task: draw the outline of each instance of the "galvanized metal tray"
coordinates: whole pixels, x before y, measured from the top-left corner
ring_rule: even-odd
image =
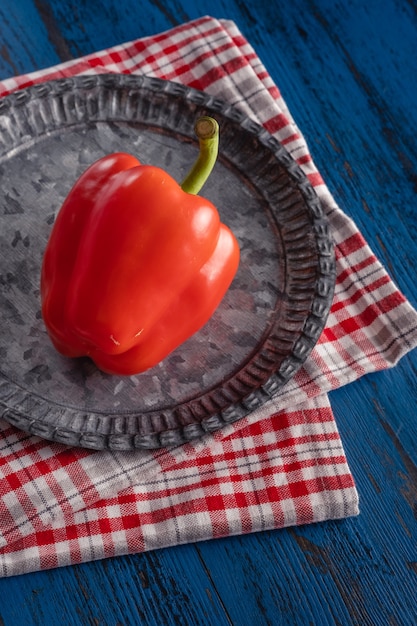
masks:
[[[302,170],[280,144],[263,129],[234,108],[207,95],[175,83],[144,77],[109,74],[51,81],[13,94],[0,100],[0,416],[24,431],[69,445],[97,449],[154,448],[177,445],[234,422],[275,396],[305,361],[323,331],[332,300],[335,278],[333,247],[327,222],[316,194]],[[218,207],[222,220],[233,229],[242,249],[239,272],[218,310],[205,327],[150,371],[131,377],[110,376],[99,371],[89,359],[66,359],[57,353],[50,342],[40,314],[39,277],[43,253],[55,215],[76,179],[93,161],[107,153],[122,151],[133,153],[144,163],[161,166],[180,182],[198,152],[193,127],[197,116],[211,113],[219,122],[221,131],[220,156],[211,177],[201,193]]]

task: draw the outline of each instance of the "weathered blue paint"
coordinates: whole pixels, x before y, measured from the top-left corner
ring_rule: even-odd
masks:
[[[346,626],[416,626],[417,618],[417,355],[414,351],[392,371],[372,375],[330,395],[361,500],[361,515],[355,519],[190,545],[14,578],[0,580],[0,626],[65,625],[143,625],[221,626],[225,625]],[[417,306],[416,273],[417,243],[417,6],[414,0],[308,0],[246,2],[239,0],[168,0],[164,2],[112,0],[69,2],[62,0],[0,0],[0,79],[39,68],[158,31],[206,14],[233,19],[251,42],[281,90],[297,122],[307,138],[314,158],[339,204],[357,222],[373,248],[412,303]]]

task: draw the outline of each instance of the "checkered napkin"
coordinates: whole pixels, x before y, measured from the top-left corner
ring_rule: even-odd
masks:
[[[161,34],[121,45],[50,69],[7,80],[0,85],[0,96],[41,81],[67,76],[108,72],[145,74],[182,83],[215,95],[241,109],[279,139],[302,167],[317,190],[330,221],[336,245],[337,281],[334,302],[324,333],[306,364],[278,395],[248,417],[218,432],[170,450],[115,452],[68,448],[27,434],[0,420],[0,576],[7,576],[184,543],[351,516],[358,513],[357,494],[326,392],[354,380],[365,373],[393,366],[401,356],[417,344],[417,314],[399,292],[354,225],[336,205],[314,165],[305,142],[279,92],[251,46],[233,23],[205,17]]]

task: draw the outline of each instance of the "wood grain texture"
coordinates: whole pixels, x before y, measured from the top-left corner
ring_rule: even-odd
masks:
[[[417,355],[414,350],[392,370],[368,376],[331,394],[331,400],[362,504],[359,518],[208,542],[0,580],[0,626],[59,624],[66,625],[220,625],[415,626],[417,622]],[[245,3],[241,0],[179,0],[155,1],[114,0],[67,2],[63,0],[0,0],[0,79],[47,66],[164,29],[206,14],[233,19],[255,48],[280,89],[309,144],[313,157],[340,206],[353,218],[402,291],[417,306],[416,279],[417,237],[417,69],[415,61],[417,34],[417,4],[412,0],[351,0],[322,0]]]

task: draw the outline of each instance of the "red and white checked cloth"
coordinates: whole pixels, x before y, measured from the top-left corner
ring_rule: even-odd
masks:
[[[7,80],[0,84],[0,96],[41,81],[72,75],[109,72],[146,74],[177,81],[217,96],[238,107],[278,138],[304,169],[319,194],[331,222],[337,255],[337,282],[334,302],[324,334],[303,368],[274,400],[246,418],[202,439],[171,450],[118,452],[71,449],[22,433],[0,419],[0,577],[184,543],[351,516],[358,514],[358,498],[326,392],[352,381],[364,374],[393,366],[401,356],[417,345],[417,313],[399,292],[354,225],[336,205],[314,165],[305,142],[279,92],[258,57],[233,22],[206,17],[158,35],[138,40],[39,72]]]

